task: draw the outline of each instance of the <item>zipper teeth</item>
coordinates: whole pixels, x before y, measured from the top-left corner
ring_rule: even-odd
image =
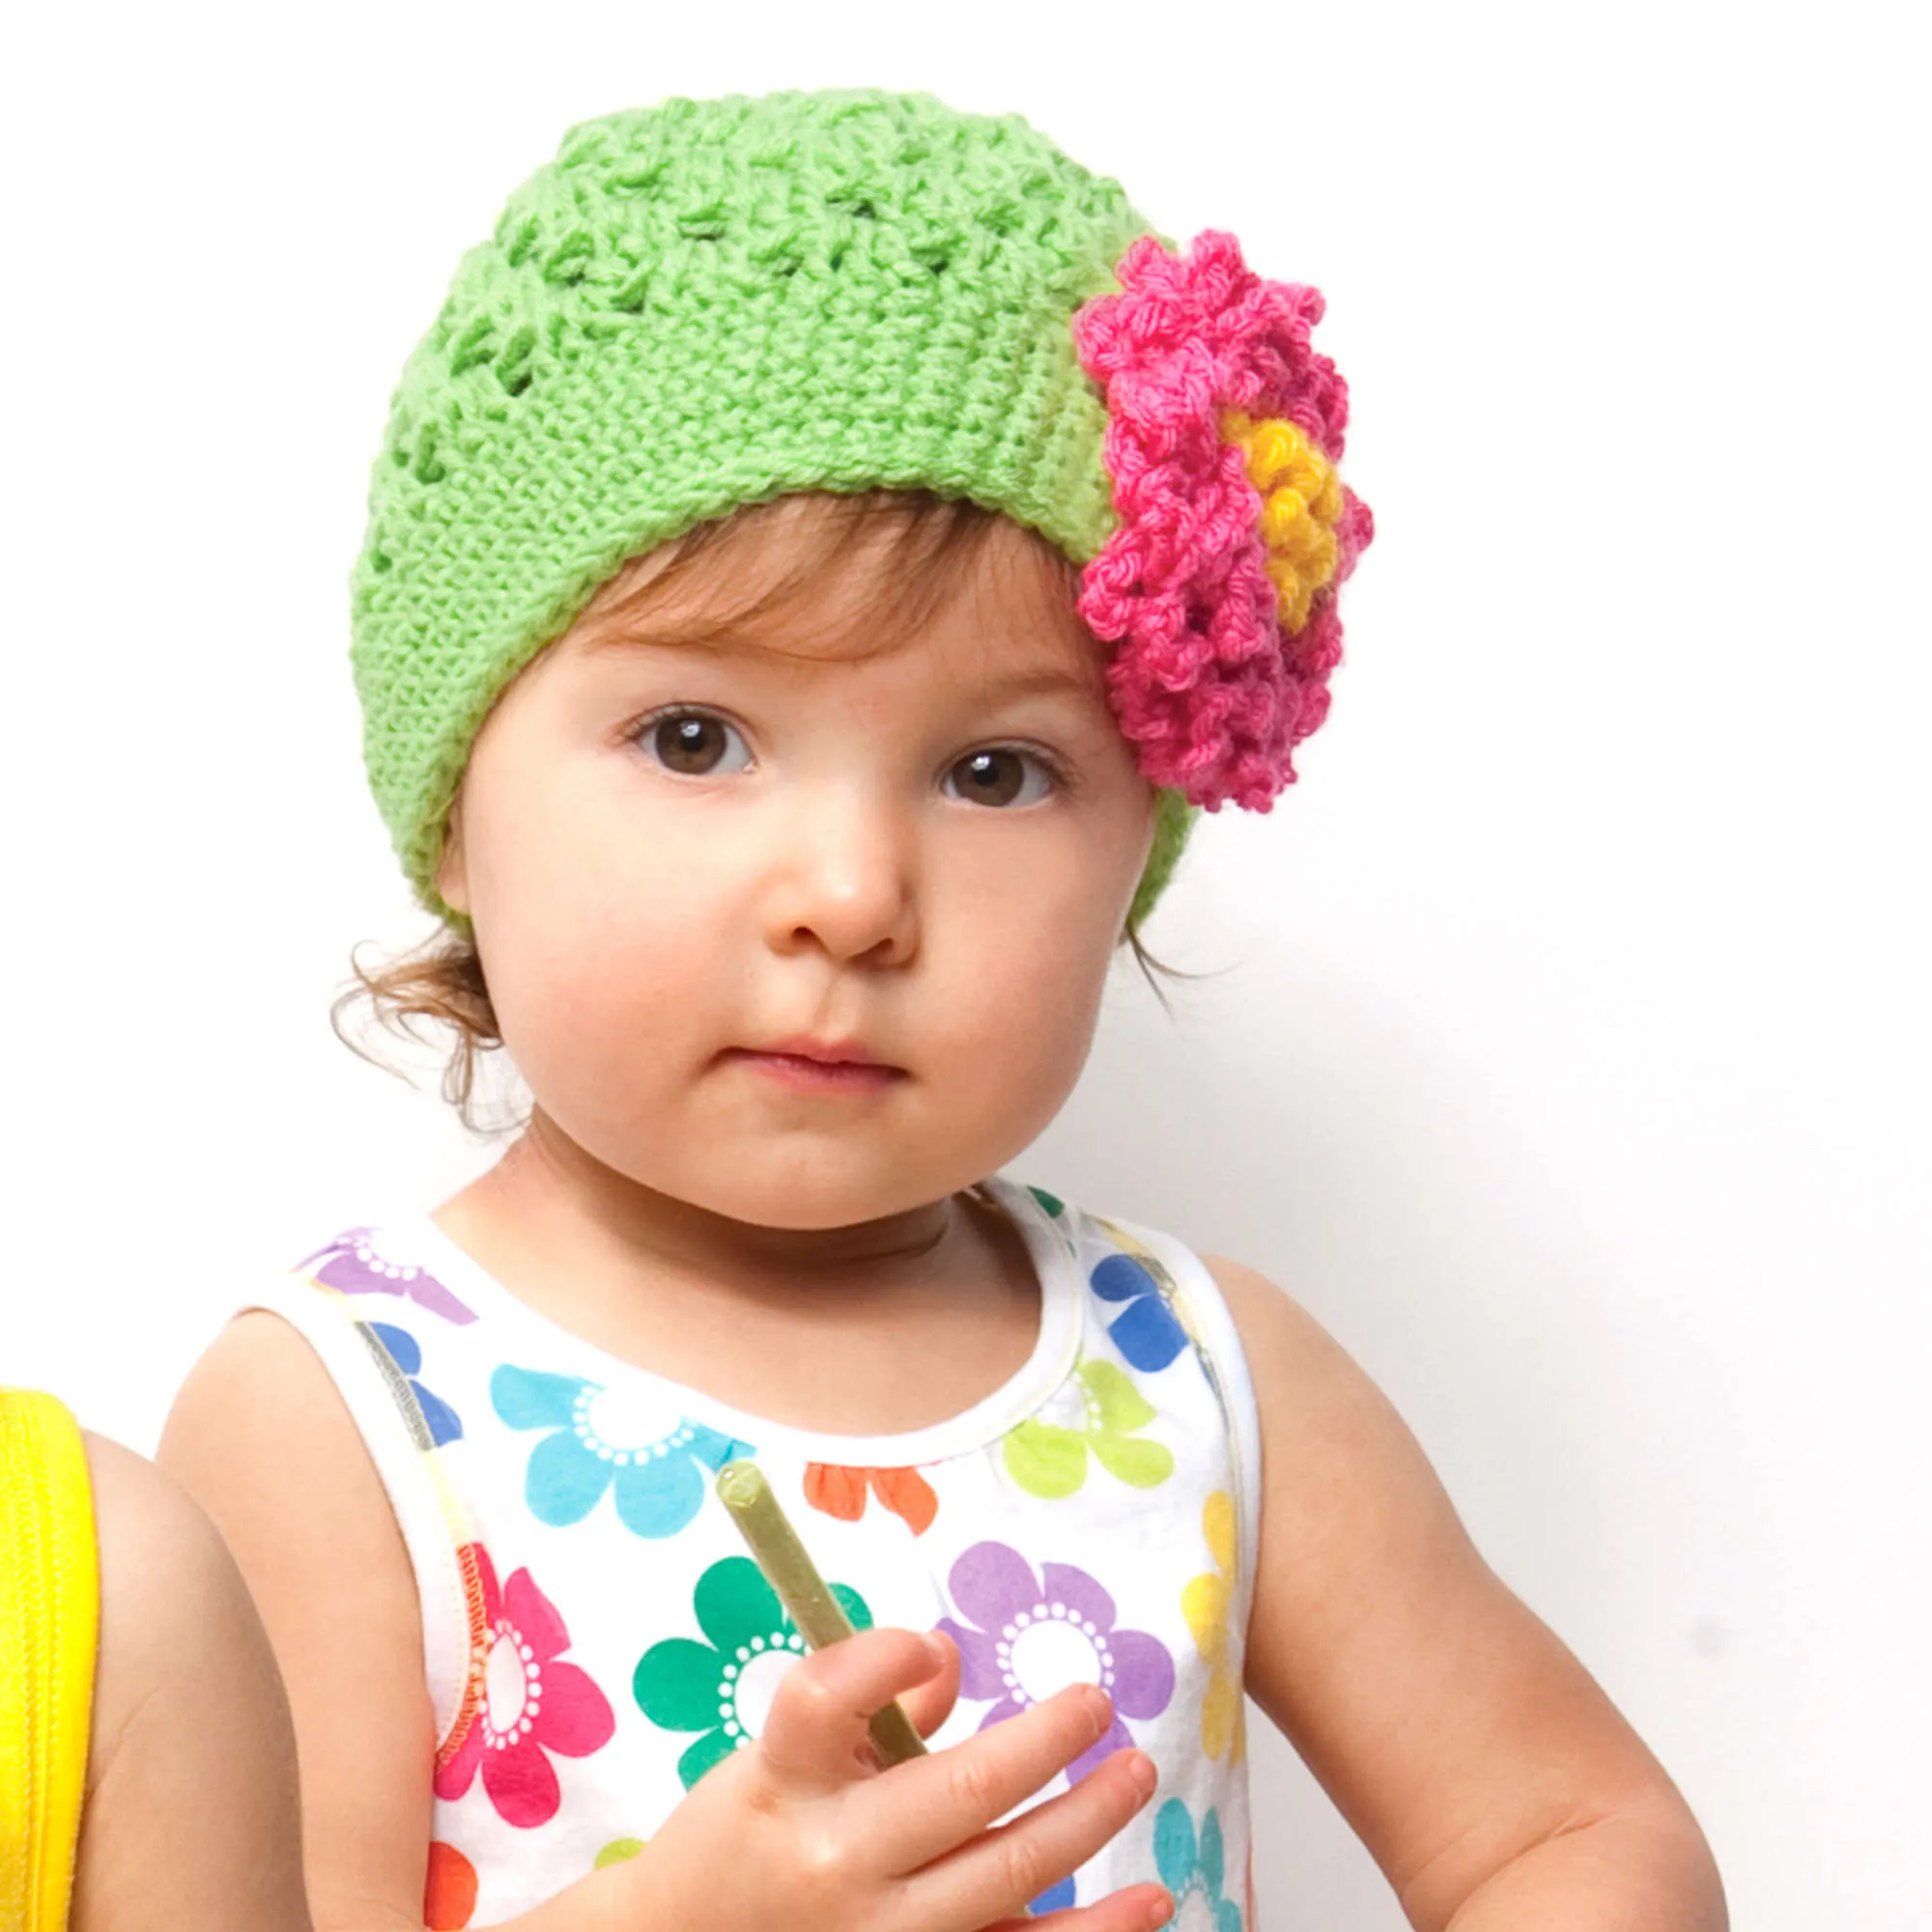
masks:
[[[47,1476],[53,1471],[44,1433],[37,1424],[35,1398],[9,1393],[0,1399],[0,1419],[5,1423],[0,1447],[7,1472],[5,1546],[13,1554],[13,1603],[18,1620],[24,1675],[23,1754],[26,1782],[26,1857],[21,1897],[27,1932],[40,1925],[47,1818],[44,1801],[51,1768],[46,1698],[57,1681],[51,1643],[56,1632],[54,1612],[59,1578],[51,1576],[43,1555],[51,1548]]]

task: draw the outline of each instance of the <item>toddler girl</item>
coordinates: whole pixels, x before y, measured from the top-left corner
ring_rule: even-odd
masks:
[[[442,941],[371,984],[392,1015],[452,1019],[460,1098],[481,1049],[507,1047],[533,1105],[502,1161],[433,1213],[324,1240],[219,1337],[179,1401],[163,1453],[227,1531],[283,1662],[299,1745],[311,1905],[321,1932],[393,1926],[966,1932],[1025,1915],[1091,1932],[1254,1925],[1242,1690],[1293,1740],[1384,1867],[1417,1926],[1714,1927],[1722,1909],[1702,1839],[1665,1776],[1577,1665],[1473,1554],[1415,1445],[1371,1386],[1288,1297],[1245,1268],[1005,1177],[1076,1082],[1110,963],[1154,905],[1200,808],[1266,809],[1323,713],[1341,638],[1335,598],[1372,526],[1340,476],[1346,387],[1310,340],[1320,297],[1257,275],[1219,230],[1182,250],[1019,118],[958,114],[928,96],[855,91],[668,102],[578,126],[466,259],[394,395],[354,586],[355,658],[373,789]],[[810,1658],[711,1488],[728,1458],[759,1462],[860,1633]],[[865,1745],[867,1716],[901,1695],[931,1754],[883,1769]]]

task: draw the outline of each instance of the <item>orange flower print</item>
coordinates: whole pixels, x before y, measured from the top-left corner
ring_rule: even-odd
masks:
[[[469,1924],[475,1908],[478,1886],[477,1872],[471,1862],[453,1845],[436,1840],[429,1845],[423,1919],[428,1932],[459,1932]]]
[[[907,1522],[917,1536],[934,1521],[939,1502],[935,1492],[916,1467],[864,1467],[813,1463],[807,1464],[803,1491],[810,1505],[841,1520],[859,1520],[867,1507],[868,1490],[876,1493],[882,1505]]]
[[[1237,1586],[1237,1529],[1234,1499],[1224,1491],[1210,1493],[1203,1511],[1203,1533],[1219,1574],[1206,1572],[1190,1580],[1181,1593],[1180,1606],[1197,1648],[1209,1672],[1201,1721],[1203,1750],[1212,1759],[1228,1753],[1231,1766],[1241,1763],[1245,1747],[1245,1718],[1242,1684],[1231,1664],[1230,1613]]]

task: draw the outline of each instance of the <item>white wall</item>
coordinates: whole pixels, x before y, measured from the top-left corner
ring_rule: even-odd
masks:
[[[1267,5],[647,10],[611,5],[253,8],[67,7],[12,27],[4,76],[7,652],[5,1043],[13,1094],[0,1378],[58,1387],[93,1425],[150,1448],[174,1383],[254,1269],[341,1223],[440,1193],[487,1158],[440,1110],[337,1047],[325,1015],[351,942],[412,929],[357,766],[344,592],[387,391],[464,248],[572,120],[671,94],[864,83],[932,88],[964,108],[1023,111],[1177,234],[1231,227],[1257,268],[1328,292],[1321,336],[1355,392],[1348,467],[1380,530],[1346,600],[1350,653],[1298,784],[1269,816],[1209,820],[1151,937],[1157,952],[1218,976],[1178,994],[1175,1022],[1125,980],[1081,1091],[1022,1171],[1272,1272],[1343,1339],[1410,1418],[1492,1562],[1593,1668],[1681,1780],[1717,1844],[1741,1929],[1890,1932],[1932,1915],[1922,1832],[1927,1698],[1928,1029],[1925,162],[1904,7]],[[1398,1926],[1386,1888],[1285,1746],[1257,1726],[1267,1932]]]

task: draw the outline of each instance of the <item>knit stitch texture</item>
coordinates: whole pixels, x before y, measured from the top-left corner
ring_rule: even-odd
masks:
[[[1083,305],[1117,292],[1128,248],[1170,249],[1111,179],[1084,170],[1019,117],[960,114],[929,95],[854,89],[667,101],[580,124],[505,206],[491,238],[463,256],[441,311],[404,367],[372,477],[367,533],[352,578],[352,650],[372,787],[406,870],[426,904],[451,918],[433,888],[447,814],[473,738],[498,695],[626,559],[728,510],[792,492],[920,488],[971,498],[1029,526],[1086,567],[1122,528],[1105,381],[1083,368],[1072,324]],[[1267,760],[1284,783],[1283,735],[1246,696],[1233,706],[1250,755],[1160,751],[1189,701],[1181,695],[1148,733],[1148,672],[1116,656],[1109,691],[1159,795],[1156,838],[1130,917],[1144,919],[1169,878],[1200,805],[1258,800]],[[1107,621],[1125,584],[1116,545],[1087,618]],[[1231,713],[1218,680],[1174,660],[1220,725]]]

